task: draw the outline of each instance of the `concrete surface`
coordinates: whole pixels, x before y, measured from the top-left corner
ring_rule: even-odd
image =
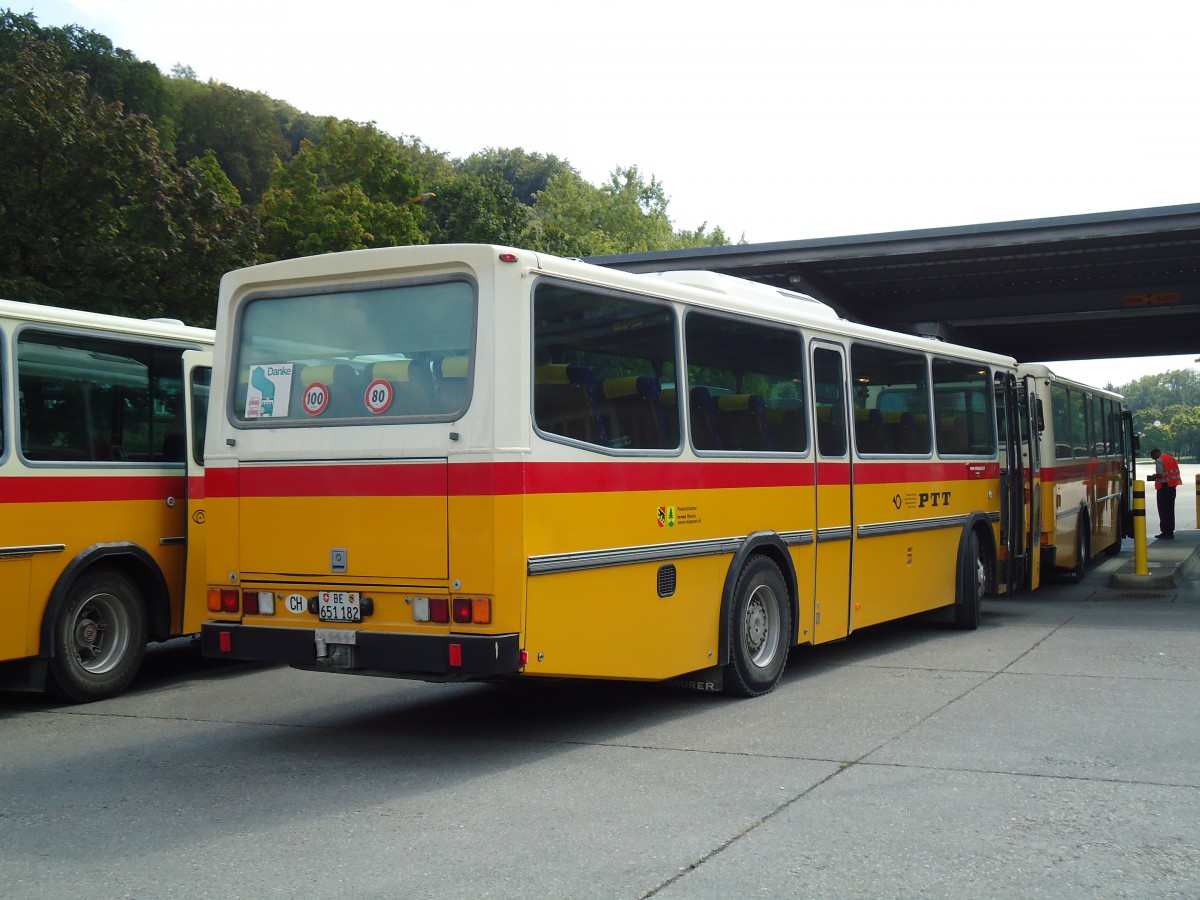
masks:
[[[1120,557],[1099,561],[1078,584],[1050,584],[1034,594],[985,600],[983,625],[972,633],[914,620],[864,630],[836,645],[795,650],[780,688],[761,699],[742,701],[643,684],[567,682],[502,686],[424,684],[206,661],[185,641],[155,649],[133,689],[120,698],[86,706],[62,706],[44,697],[0,693],[0,895],[6,898],[319,897],[391,898],[578,897],[1195,897],[1200,891],[1200,583],[1190,578],[1168,589],[1124,590],[1111,587],[1110,577],[1132,557],[1129,541]]]

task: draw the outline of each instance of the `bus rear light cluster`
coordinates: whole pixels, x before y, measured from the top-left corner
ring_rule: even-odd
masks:
[[[207,608],[209,612],[236,613],[240,610],[239,591],[235,588],[212,588],[207,591]]]
[[[209,612],[220,613],[238,613],[240,609],[247,615],[275,615],[276,611],[275,593],[269,591],[250,591],[240,592],[235,588],[212,588],[207,591],[207,608]]]
[[[275,615],[276,611],[274,591],[244,591],[243,596],[243,608],[246,615]]]
[[[492,624],[491,597],[456,597],[452,600],[444,597],[416,597],[405,598],[412,609],[413,622],[425,623],[448,624],[452,621],[457,624]]]
[[[453,601],[453,621],[458,624],[491,624],[491,599],[486,597],[456,597]]]

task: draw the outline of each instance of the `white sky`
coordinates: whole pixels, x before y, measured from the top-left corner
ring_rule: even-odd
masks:
[[[373,122],[389,134],[414,136],[455,158],[489,147],[518,147],[567,159],[587,180],[599,185],[616,166],[634,166],[664,183],[675,227],[693,229],[703,222],[754,243],[1028,219],[1200,202],[1200,129],[1195,122],[1199,82],[1200,10],[1193,0],[824,0],[712,2],[708,0],[520,0],[509,4],[476,0],[46,0],[9,0],[13,10],[33,12],[42,26],[82,25],[168,72],[180,62],[200,77],[263,92],[310,113]],[[1063,374],[1096,384],[1195,365],[1193,356],[1055,365]]]

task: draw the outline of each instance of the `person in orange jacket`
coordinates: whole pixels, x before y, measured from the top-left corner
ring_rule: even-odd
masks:
[[[1177,460],[1171,455],[1155,448],[1150,451],[1150,457],[1155,461],[1156,469],[1155,474],[1148,476],[1148,480],[1156,481],[1157,500],[1160,528],[1160,533],[1155,536],[1159,539],[1173,539],[1175,527],[1175,502],[1177,490],[1182,484],[1180,469]]]

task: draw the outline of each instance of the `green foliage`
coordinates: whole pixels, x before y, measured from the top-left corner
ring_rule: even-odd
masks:
[[[1140,378],[1116,389],[1125,396],[1126,407],[1133,413],[1134,430],[1142,434],[1142,453],[1156,446],[1179,457],[1200,458],[1200,374],[1193,370],[1179,369]]]
[[[277,163],[288,158],[290,150],[273,102],[263,94],[240,90],[215,82],[204,84],[184,78],[170,80],[180,109],[176,145],[176,157],[180,166],[209,150],[214,152],[223,170],[247,202],[256,202],[266,189]]]
[[[0,61],[12,63],[22,48],[34,43],[53,43],[57,49],[63,70],[85,74],[89,77],[89,90],[109,102],[120,102],[128,112],[146,115],[156,123],[162,140],[169,144],[172,136],[171,124],[174,116],[173,99],[159,70],[153,63],[139,60],[129,51],[114,47],[110,39],[103,35],[74,25],[58,28],[41,28],[32,15],[20,16],[6,9],[0,13]]]
[[[511,186],[498,173],[492,172],[482,176],[461,174],[434,185],[435,198],[424,205],[427,217],[425,229],[430,243],[488,243],[514,246],[519,244],[529,221],[529,209],[514,196]]]
[[[371,125],[329,120],[317,142],[304,141],[299,152],[285,165],[277,166],[258,212],[264,233],[263,256],[268,260],[375,247],[425,243],[417,221],[424,216],[413,201],[419,188],[409,170],[402,144]]]
[[[513,196],[525,206],[532,207],[538,194],[546,189],[551,179],[559,175],[578,174],[568,163],[554,156],[527,152],[521,148],[487,148],[455,163],[454,168],[459,174],[484,177],[490,174],[498,174],[511,186]]]
[[[667,211],[669,202],[661,183],[652,175],[648,182],[635,167],[614,169],[605,185],[593,187],[572,170],[553,176],[536,198],[530,223],[522,242],[524,246],[563,256],[579,257],[670,249],[691,246],[710,246],[726,240],[720,228],[709,234],[703,226],[695,232],[674,232]]]
[[[0,64],[0,168],[11,176],[0,180],[0,273],[5,291],[14,298],[137,316],[167,315],[195,322],[211,322],[217,283],[222,272],[252,260],[255,230],[247,212],[230,208],[227,182],[217,190],[215,174],[200,164],[195,172],[177,173],[148,117],[127,114],[119,103],[107,103],[88,90],[86,75],[65,70],[54,43],[29,43],[12,62]]]

